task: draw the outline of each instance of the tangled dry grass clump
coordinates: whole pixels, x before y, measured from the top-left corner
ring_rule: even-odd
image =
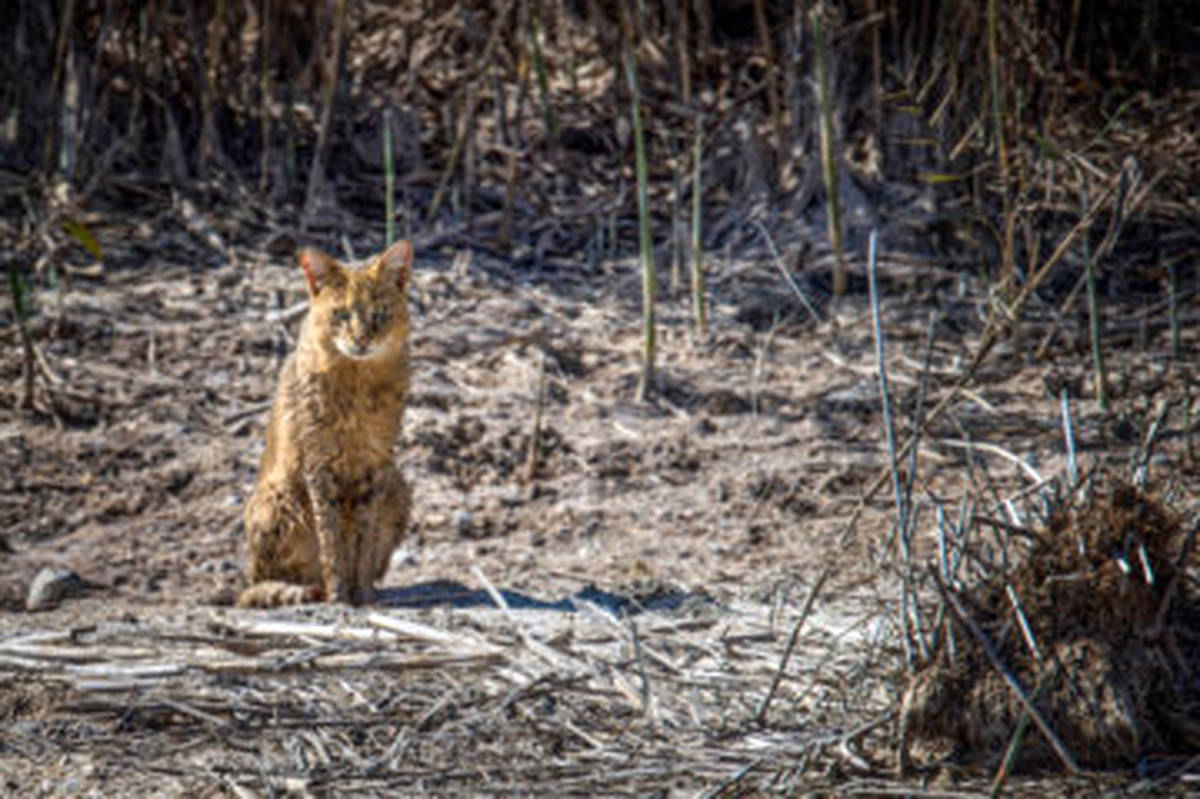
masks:
[[[912,740],[932,753],[952,742],[967,759],[1001,759],[1018,729],[1031,722],[1026,697],[1058,740],[1049,740],[1044,732],[1030,733],[1015,762],[1022,767],[1048,766],[1063,760],[1069,768],[1127,768],[1148,754],[1193,753],[1200,745],[1200,671],[1200,599],[1185,574],[1197,528],[1185,529],[1179,516],[1159,501],[1126,483],[1116,481],[1100,496],[1090,496],[1082,508],[1057,510],[1016,563],[995,571],[976,586],[961,591],[957,607],[959,639],[944,642],[936,658],[912,680],[905,698],[905,721]],[[1025,688],[1023,698],[1009,676]]]

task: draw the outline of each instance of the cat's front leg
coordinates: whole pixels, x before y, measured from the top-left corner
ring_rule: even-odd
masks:
[[[374,583],[382,578],[387,571],[394,551],[402,538],[408,525],[411,502],[411,489],[395,467],[389,464],[374,472],[369,495],[361,497],[355,513],[356,535],[355,567],[353,573],[352,601],[356,604],[369,604],[375,597]]]
[[[378,523],[378,506],[385,497],[380,490],[382,469],[362,479],[354,496],[352,519],[353,529],[351,533],[354,542],[349,555],[353,562],[350,566],[350,582],[349,589],[350,601],[356,605],[370,604],[374,598],[373,581],[373,554],[379,534]]]
[[[315,530],[319,548],[320,565],[326,600],[332,602],[343,602],[347,600],[348,579],[347,570],[352,564],[348,563],[345,538],[342,528],[340,509],[340,501],[336,480],[327,468],[318,467],[308,470],[305,479],[312,505]]]

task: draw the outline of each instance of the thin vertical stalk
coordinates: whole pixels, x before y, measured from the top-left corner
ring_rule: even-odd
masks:
[[[995,799],[1003,795],[1003,789],[1009,778],[1015,770],[1018,756],[1023,745],[1026,734],[1032,721],[1030,714],[1023,710],[1019,717],[1015,728],[1004,755],[991,784],[988,795],[989,799]],[[1045,682],[1039,682],[1035,687],[1030,698],[1031,702],[1037,702]]]
[[[877,231],[872,230],[869,238],[868,251],[868,278],[872,312],[876,359],[879,378],[883,423],[890,457],[898,520],[897,529],[903,531],[907,529],[907,519],[908,511],[905,501],[904,483],[901,478],[899,460],[887,373],[880,301],[877,278]],[[907,542],[902,536],[901,540],[907,555]]]
[[[427,214],[427,219],[433,219],[440,208],[461,159],[474,122],[475,105],[470,85],[464,90],[463,107],[459,115],[459,122],[451,152],[436,189]]]
[[[15,261],[11,260],[7,263],[7,272],[9,287],[12,296],[14,317],[20,334],[24,356],[23,365],[23,376],[24,392],[18,407],[33,408],[37,365],[34,345],[27,326],[28,310],[28,289]]]
[[[473,223],[473,204],[472,200],[476,183],[476,150],[474,146],[475,136],[475,90],[472,84],[466,91],[466,105],[472,110],[466,120],[467,130],[463,147],[462,166],[459,177],[459,181],[463,216],[469,228]]]
[[[704,65],[710,63],[709,52],[713,37],[714,22],[713,17],[713,4],[706,2],[696,2],[693,7],[697,17],[697,33],[696,40],[697,46],[696,59],[699,64]]]
[[[60,116],[57,166],[59,174],[69,179],[73,178],[76,164],[76,149],[82,143],[80,127],[82,99],[80,95],[81,89],[81,81],[79,59],[73,49],[68,48],[65,61],[65,77],[56,112]],[[56,265],[51,262],[51,274],[57,269]]]
[[[872,313],[875,347],[884,431],[890,459],[890,468],[895,497],[897,516],[895,530],[899,532],[899,538],[904,565],[901,604],[901,617],[907,666],[911,670],[914,665],[912,638],[922,638],[910,625],[910,596],[912,588],[912,561],[908,535],[908,509],[906,504],[904,482],[900,474],[900,456],[897,445],[887,372],[881,308],[877,277],[877,230],[872,230],[869,238],[867,272]]]
[[[501,241],[506,248],[509,244],[511,239],[513,224],[513,213],[518,169],[517,152],[510,148],[505,151],[506,159],[506,167],[505,190],[501,236]]]
[[[137,30],[133,77],[133,100],[126,134],[135,150],[141,146],[140,122],[147,77],[150,72],[147,52],[149,48],[149,8],[145,5],[137,11]]]
[[[883,119],[882,106],[882,73],[881,36],[882,20],[875,20],[871,26],[872,74],[872,89],[873,93],[872,104],[877,136],[882,136]],[[871,16],[875,16],[878,12],[879,0],[869,0],[868,7]],[[950,62],[954,64],[954,58]]]
[[[1065,67],[1070,68],[1073,57],[1074,47],[1076,40],[1081,7],[1081,0],[1072,0],[1072,4],[1068,32],[1063,50],[1063,63]]]
[[[794,143],[802,140],[803,111],[799,88],[802,77],[800,66],[804,59],[806,37],[805,32],[808,22],[807,14],[805,10],[805,0],[793,0],[793,13],[783,43],[784,51],[780,58],[783,64],[782,111],[784,118],[785,143],[780,147],[781,159],[785,162],[792,152]],[[781,168],[780,172],[781,182],[785,171]]]
[[[272,84],[271,76],[272,56],[274,44],[271,38],[272,0],[262,0],[261,9],[260,59],[260,129],[261,143],[259,192],[265,195],[269,187]]]
[[[512,144],[508,126],[507,104],[507,99],[504,84],[499,74],[493,76],[493,88],[494,106],[496,121],[496,129],[499,133],[500,143],[509,148]]]
[[[1107,411],[1108,405],[1106,373],[1102,347],[1101,324],[1096,287],[1095,269],[1088,232],[1084,231],[1081,237],[1083,253],[1093,361],[1094,368],[1095,394],[1100,410]],[[1085,186],[1081,199],[1082,213],[1086,218],[1088,212],[1088,194]]]
[[[393,137],[392,110],[389,106],[382,111],[382,139],[385,186],[385,247],[390,247],[395,240],[395,209],[394,205],[395,183],[394,148]]]
[[[928,389],[929,377],[932,361],[938,313],[935,309],[930,313],[927,330],[922,367],[912,414],[912,436],[913,442],[910,448],[907,481],[904,488],[905,507],[913,507],[912,494],[917,475],[917,459],[924,423],[925,405]],[[915,520],[911,515],[909,520],[912,529]],[[907,533],[911,535],[911,529]]]
[[[541,456],[542,421],[544,408],[546,403],[547,375],[547,355],[543,349],[540,364],[534,418],[526,455],[525,472],[525,481],[531,485],[535,480],[537,475],[537,469]]]
[[[225,21],[225,0],[216,0],[212,19],[209,24],[204,81],[201,86],[203,113],[199,156],[201,170],[220,150],[219,137],[215,114],[217,83],[222,29]]]
[[[680,88],[681,101],[685,107],[691,104],[691,74],[689,56],[689,4],[688,0],[679,0],[679,7],[677,16],[676,41],[679,66]]]
[[[1194,404],[1194,398],[1191,392],[1191,380],[1183,380],[1184,390],[1183,417],[1184,416],[1185,449],[1189,465],[1194,467],[1196,462],[1196,456],[1194,444],[1194,434],[1197,418],[1193,410]]]
[[[1005,201],[1005,217],[1011,230],[1011,221],[1008,206],[1008,188],[1009,170],[1004,131],[1004,103],[1001,89],[999,48],[998,41],[997,0],[988,0],[986,11],[987,50],[989,63],[989,80],[994,141],[995,142],[1001,185]],[[1010,236],[1006,236],[1005,268],[1012,267],[1012,253],[1009,244]]]
[[[832,119],[832,100],[830,93],[827,54],[821,16],[822,7],[819,3],[810,13],[814,39],[814,63],[816,68],[822,170],[827,196],[827,230],[836,259],[833,277],[833,292],[836,297],[846,294],[848,281],[842,241],[840,200],[834,148],[834,137]]]
[[[648,206],[648,182],[644,135],[640,109],[640,92],[633,55],[632,42],[626,36],[625,49],[625,74],[631,97],[631,112],[635,149],[640,244],[643,281],[643,369],[637,392],[637,401],[644,401],[651,388],[653,378],[656,349],[655,310],[655,267]]]
[[[54,70],[51,80],[51,112],[50,134],[46,137],[44,155],[44,171],[50,173],[56,152],[56,141],[59,137],[59,124],[60,116],[59,103],[66,59],[67,44],[74,24],[75,0],[66,0],[63,10],[57,35]]]
[[[284,133],[284,157],[283,170],[285,186],[285,193],[290,196],[296,181],[296,148],[295,103],[295,80],[293,76],[295,69],[295,55],[290,43],[287,44],[288,50],[287,68],[285,72],[283,117]],[[287,42],[289,37],[284,36],[282,41]]]
[[[902,530],[907,529],[904,484],[900,477],[900,461],[896,447],[895,423],[892,417],[892,398],[888,390],[888,368],[886,355],[883,346],[883,313],[880,307],[880,289],[877,276],[878,248],[878,230],[871,230],[866,259],[866,278],[871,295],[871,318],[874,323],[875,341],[875,364],[880,372],[880,397],[883,404],[883,429],[887,436],[888,450],[892,463],[892,481],[896,497],[896,515],[899,519],[898,529]]]
[[[517,84],[517,91],[514,106],[514,113],[511,121],[515,144],[520,149],[524,150],[526,146],[525,129],[523,122],[525,107],[530,91],[530,70],[525,60],[521,59],[517,67],[515,76]],[[528,3],[519,3],[517,17],[517,31],[528,30],[530,24]],[[619,74],[619,63],[614,71]],[[615,86],[620,77],[617,77],[613,82]]]
[[[203,48],[208,41],[199,21],[195,0],[187,0],[185,7],[186,20],[191,39],[187,46],[192,66],[193,77],[197,90],[198,107],[195,112],[200,121],[200,132],[197,150],[197,169],[202,175],[206,168],[212,145],[211,138],[213,127],[211,120],[213,103],[208,75],[209,67]]]
[[[540,42],[540,16],[541,8],[540,3],[535,3],[535,12],[529,16],[528,35],[533,63],[542,103],[542,114],[547,136],[550,141],[557,141],[557,125],[555,115],[552,107],[548,79],[548,71]]]
[[[776,60],[764,4],[764,0],[754,0],[753,8],[759,44],[765,63],[768,106],[771,117],[771,126],[775,137],[772,147],[770,183],[773,187],[778,179],[778,167],[782,159],[782,149],[784,145],[781,106],[776,68]]]
[[[695,120],[695,131],[692,156],[692,203],[691,236],[691,283],[695,332],[697,339],[702,339],[706,335],[707,315],[703,270],[702,229],[702,200],[703,196],[702,177],[702,146],[703,130],[702,121],[698,116]]]
[[[1151,74],[1157,73],[1160,61],[1160,49],[1158,39],[1154,32],[1157,18],[1157,1],[1149,0],[1142,4],[1143,11],[1142,26],[1142,39],[1149,42],[1150,51],[1148,61]]]
[[[682,278],[682,251],[681,237],[682,227],[682,196],[684,161],[684,141],[681,137],[678,144],[679,148],[673,173],[670,234],[670,297],[677,297],[681,288]]]
[[[332,122],[333,110],[341,71],[347,4],[346,0],[336,0],[334,11],[334,25],[332,35],[333,50],[329,59],[322,94],[322,107],[317,139],[309,174],[304,216],[306,220],[315,212],[317,200],[324,181],[324,171]]]
[[[1168,306],[1171,348],[1171,365],[1173,370],[1179,370],[1182,352],[1181,347],[1181,335],[1178,311],[1178,278],[1175,262],[1166,264],[1166,269],[1168,280]]]
[[[1064,386],[1060,393],[1060,403],[1067,459],[1067,467],[1068,477],[1072,490],[1079,485],[1079,471],[1074,430],[1070,409],[1069,390]]]

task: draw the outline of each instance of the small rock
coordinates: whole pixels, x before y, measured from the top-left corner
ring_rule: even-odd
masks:
[[[230,586],[224,586],[217,590],[209,599],[209,604],[220,607],[231,607],[235,605],[238,597],[238,592]]]
[[[520,490],[513,489],[499,496],[499,503],[503,506],[511,508],[519,506],[524,502],[524,498]]]
[[[86,586],[78,574],[64,568],[46,566],[38,573],[30,584],[26,600],[26,610],[35,611],[53,608],[64,598],[81,593]]]
[[[389,569],[396,568],[402,568],[408,566],[416,566],[417,560],[414,551],[406,547],[400,547],[393,551],[389,560]]]

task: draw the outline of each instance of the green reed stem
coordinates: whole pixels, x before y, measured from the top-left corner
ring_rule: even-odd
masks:
[[[706,335],[707,321],[707,312],[704,283],[702,239],[702,146],[703,130],[699,119],[697,119],[693,145],[692,182],[691,279],[695,333],[698,340]]]
[[[640,244],[643,285],[643,370],[637,393],[638,402],[644,401],[650,389],[654,374],[654,365],[656,350],[655,323],[655,267],[648,206],[648,183],[644,133],[640,110],[640,94],[632,48],[627,41],[625,49],[625,73],[631,96],[631,113],[635,148]]]
[[[811,12],[811,20],[814,42],[814,62],[816,71],[819,112],[819,125],[822,169],[828,204],[827,219],[828,234],[836,259],[833,277],[833,292],[836,297],[846,294],[848,281],[843,249],[841,226],[841,213],[837,171],[834,150],[834,139],[832,119],[832,100],[830,94],[828,64],[821,17],[821,8],[818,4]]]
[[[395,242],[395,209],[394,205],[395,179],[394,151],[392,121],[392,112],[390,108],[384,108],[382,116],[382,138],[385,185],[385,247],[389,247]]]

